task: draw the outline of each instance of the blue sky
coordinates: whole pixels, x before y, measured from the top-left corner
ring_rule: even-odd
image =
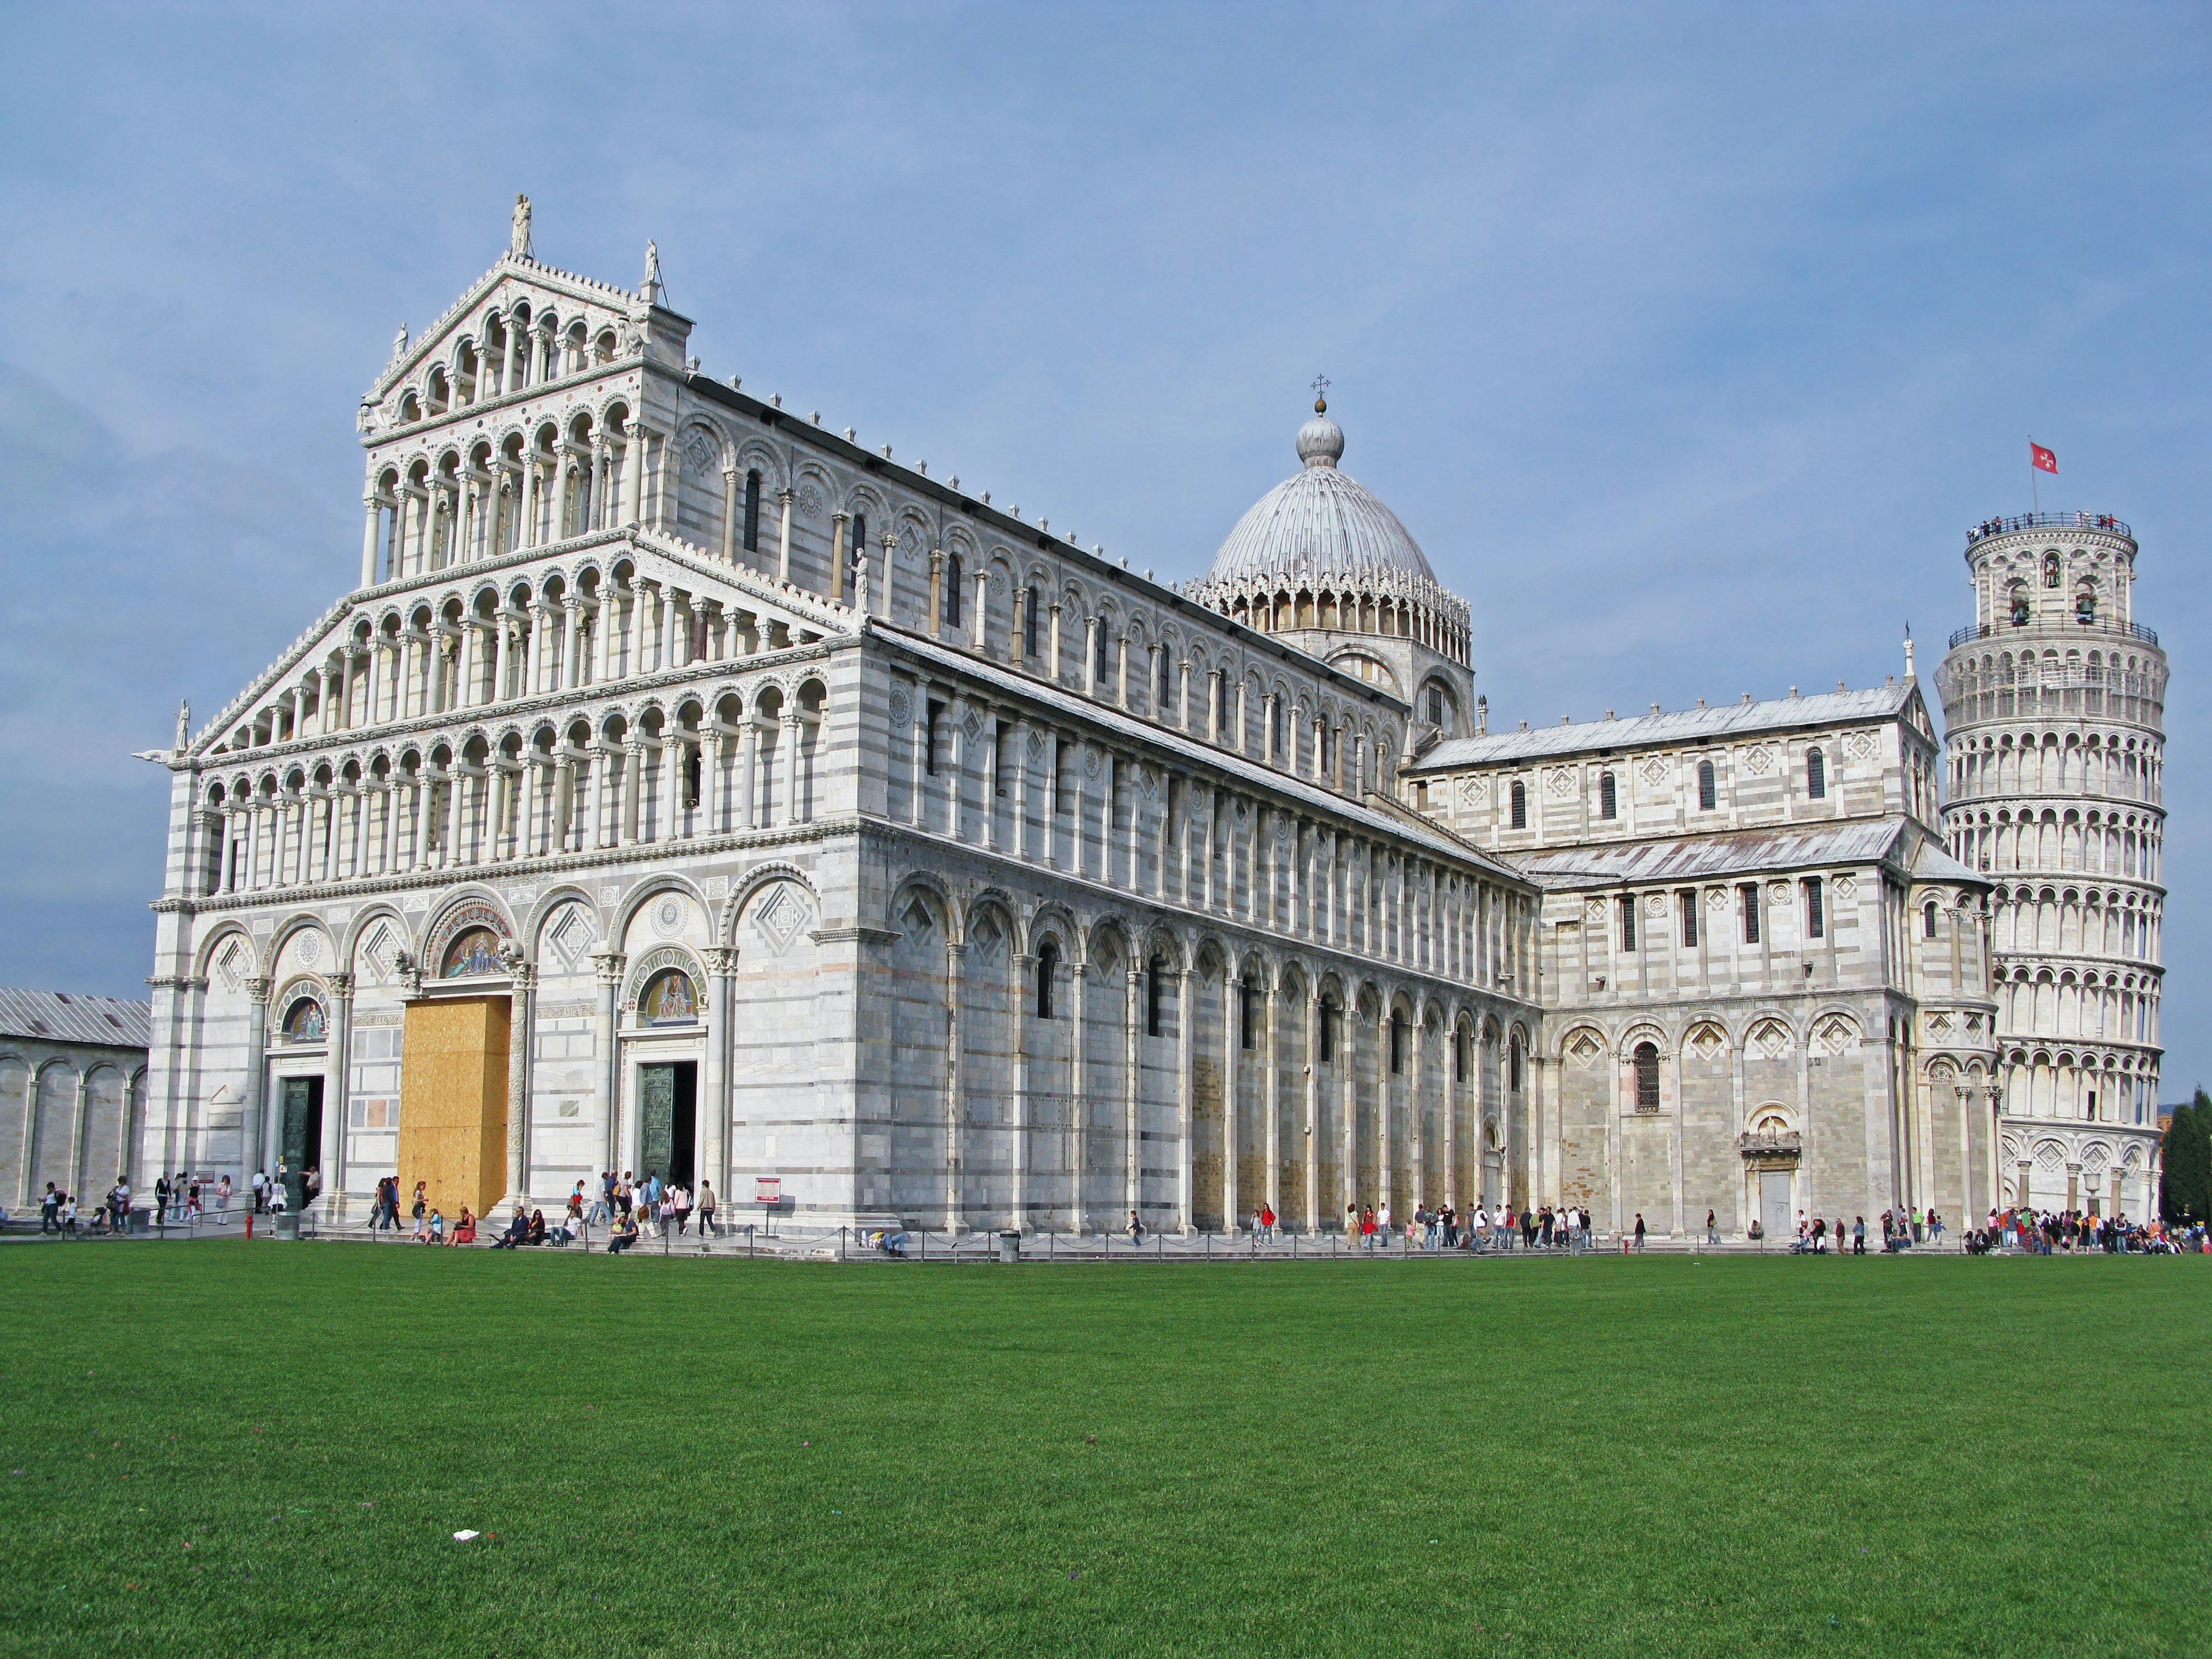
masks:
[[[1880,680],[1911,622],[1927,670],[1970,611],[1964,526],[2027,505],[2027,434],[2059,452],[2043,505],[2118,513],[2142,541],[2138,609],[2177,658],[2169,722],[2167,1099],[2212,1073],[2203,986],[2211,964],[2203,520],[2212,419],[2212,12],[2107,3],[2093,6],[1000,7],[15,8],[4,25],[10,94],[0,105],[0,982],[142,995],[160,873],[165,775],[128,753],[167,742],[180,695],[204,714],[225,701],[354,579],[361,477],[351,413],[402,320],[419,330],[498,254],[515,191],[532,195],[541,258],[633,283],[649,235],[706,366],[961,477],[1168,577],[1195,574],[1245,506],[1287,471],[1311,376],[1328,373],[1352,472],[1390,502],[1474,611],[1476,664],[1497,724]]]

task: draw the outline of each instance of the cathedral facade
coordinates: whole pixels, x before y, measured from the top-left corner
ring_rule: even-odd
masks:
[[[359,579],[216,718],[177,738],[139,1170],[318,1171],[325,1208],[357,1217],[380,1177],[423,1182],[445,1209],[555,1202],[608,1170],[712,1182],[725,1203],[775,1200],[799,1223],[1055,1229],[1234,1229],[1264,1204],[1304,1232],[1342,1225],[1349,1207],[1588,1202],[1603,1226],[1639,1214],[1658,1232],[1910,1205],[1972,1213],[1998,1199],[2007,1146],[1990,938],[1992,878],[1948,851],[1936,799],[1942,752],[1915,685],[1534,733],[1491,736],[1474,681],[1471,617],[1394,515],[1340,468],[1345,437],[1321,405],[1297,437],[1300,469],[1243,516],[1202,580],[1171,586],[982,493],[701,371],[649,260],[635,290],[562,272],[532,257],[525,204],[508,252],[376,378],[358,417],[366,460]]]

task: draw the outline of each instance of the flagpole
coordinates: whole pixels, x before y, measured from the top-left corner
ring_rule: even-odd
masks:
[[[2035,476],[2037,470],[2034,464],[2034,441],[2029,434],[2031,447],[2031,471],[2032,514],[2039,514],[2039,483]]]

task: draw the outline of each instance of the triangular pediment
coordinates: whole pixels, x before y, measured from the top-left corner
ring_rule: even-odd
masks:
[[[451,362],[460,340],[475,337],[488,311],[509,309],[519,301],[528,301],[534,315],[551,307],[565,321],[581,316],[593,334],[605,325],[627,326],[642,335],[653,357],[679,366],[692,320],[657,304],[649,305],[641,293],[550,266],[526,256],[505,255],[466,289],[442,315],[398,349],[362,398],[364,408],[375,408],[396,390],[416,380],[429,363]]]
[[[726,565],[714,555],[674,536],[632,527],[396,580],[347,596],[325,612],[189,742],[184,754],[195,759],[212,756],[242,729],[253,729],[295,684],[338,653],[365,618],[376,629],[394,611],[410,615],[425,603],[441,613],[453,597],[472,595],[491,582],[507,592],[520,581],[533,586],[555,570],[569,578],[586,564],[607,572],[626,563],[647,582],[748,617],[760,639],[779,638],[791,644],[853,634],[865,620],[849,606],[746,568]]]

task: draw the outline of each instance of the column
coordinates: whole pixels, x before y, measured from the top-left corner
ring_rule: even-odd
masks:
[[[1177,1111],[1178,1134],[1177,1170],[1177,1225],[1180,1232],[1188,1235],[1194,1228],[1193,1156],[1194,1149],[1194,1060],[1193,989],[1196,976],[1187,963],[1176,971],[1178,1028]]]
[[[342,1213],[347,1127],[349,1122],[349,1035],[354,981],[351,974],[341,971],[326,975],[325,981],[330,993],[327,1025],[322,1136],[319,1156],[325,1218],[335,1222]]]
[[[656,635],[653,667],[655,672],[666,672],[675,665],[675,592],[664,583],[658,586],[656,604],[653,608],[653,624]]]
[[[791,532],[794,491],[787,487],[779,490],[777,496],[780,511],[778,564],[778,579],[787,584],[791,579]]]
[[[532,1054],[535,970],[532,963],[517,959],[511,970],[506,1158],[507,1203],[519,1210],[526,1204],[526,1185],[527,1167],[530,1101],[530,1062]]]
[[[619,522],[630,525],[642,524],[643,507],[643,482],[649,433],[641,421],[633,416],[626,431],[623,453],[623,505]]]
[[[979,655],[985,653],[988,644],[988,610],[989,573],[984,569],[975,574],[973,604],[969,625],[972,649]]]
[[[1085,1042],[1088,963],[1079,962],[1069,963],[1072,1024],[1071,1030],[1073,1060],[1070,1070],[1070,1134],[1065,1157],[1070,1180],[1069,1225],[1079,1232],[1088,1223],[1085,1181],[1087,1164],[1086,1144],[1088,1130],[1087,1061]]]
[[[879,615],[888,620],[895,614],[895,553],[897,544],[896,533],[888,529],[881,533],[882,569],[882,608]]]
[[[736,564],[736,545],[739,507],[738,483],[739,472],[734,465],[726,465],[722,471],[724,484],[723,521],[720,553],[723,562],[732,565]]]
[[[1282,1211],[1279,1174],[1280,1071],[1279,1048],[1279,987],[1272,979],[1265,989],[1267,1028],[1265,1059],[1267,1069],[1266,1110],[1267,1114],[1262,1141],[1265,1163],[1262,1181],[1267,1205],[1280,1218]]]
[[[1048,678],[1055,684],[1060,683],[1061,675],[1062,605],[1055,602],[1049,606]]]
[[[747,717],[741,729],[739,768],[740,776],[736,787],[734,806],[738,817],[738,827],[746,830],[759,828],[758,791],[758,716],[755,714]]]
[[[362,497],[365,516],[362,557],[360,587],[365,589],[377,585],[377,561],[380,507],[377,495],[372,491]]]
[[[640,832],[640,811],[643,766],[643,735],[634,729],[626,734],[624,747],[625,761],[619,811],[619,826],[614,844],[627,846],[636,844]]]
[[[1097,642],[1101,620],[1097,616],[1085,617],[1084,658],[1082,678],[1083,688],[1086,695],[1096,696],[1098,692],[1097,665]]]
[[[846,568],[848,561],[847,543],[850,515],[842,510],[832,514],[832,539],[830,599],[841,604],[844,601]],[[734,488],[734,473],[728,475]]]
[[[242,1114],[241,1158],[248,1178],[255,1170],[264,1168],[265,1149],[264,1109],[267,1000],[273,988],[270,980],[258,977],[247,980],[248,1024],[246,1060],[246,1085]]]
[[[944,607],[943,598],[944,551],[933,547],[929,553],[929,580],[928,583],[927,628],[931,638],[940,639]]]
[[[569,851],[569,832],[574,808],[575,759],[573,754],[563,753],[555,763],[553,798],[549,808],[549,851]]]
[[[1133,952],[1126,969],[1127,994],[1125,1000],[1124,1208],[1133,1213],[1141,1213],[1141,1186],[1139,1155],[1141,1117],[1141,1035],[1146,992],[1145,972],[1139,957]]]
[[[584,601],[573,593],[563,599],[562,605],[564,620],[560,656],[550,690],[574,689],[580,685],[578,648]]]
[[[647,613],[645,583],[639,576],[633,574],[629,592],[628,623],[629,637],[623,672],[624,678],[635,678],[643,672]]]
[[[698,1113],[703,1128],[702,1167],[717,1185],[717,1194],[725,1206],[729,1204],[727,1148],[730,1116],[728,1057],[732,1033],[737,951],[726,948],[710,948],[704,952],[709,981],[708,1018]]]
[[[597,981],[597,1005],[594,1031],[595,1055],[599,1068],[599,1101],[603,1133],[603,1169],[620,1174],[622,1164],[620,1068],[617,1032],[617,998],[626,957],[619,952],[605,951],[592,953]]]
[[[510,614],[503,611],[496,614],[491,625],[495,635],[494,655],[494,675],[489,702],[495,703],[506,700],[509,694],[510,675],[513,666],[514,627]]]
[[[962,964],[966,945],[948,940],[946,945],[947,1019],[944,1188],[947,1231],[956,1232],[963,1229],[960,1188],[961,1180],[962,1054],[963,1038],[961,1028]]]
[[[605,496],[610,459],[610,442],[603,434],[594,434],[590,450],[592,467],[588,494],[580,528],[586,532],[604,527],[607,516]]]
[[[516,544],[518,550],[526,550],[539,544],[538,529],[543,491],[541,465],[535,453],[526,453],[523,458],[520,506],[522,517],[517,530]]]
[[[781,768],[783,781],[784,820],[787,824],[802,822],[802,805],[799,789],[799,753],[801,716],[794,710],[787,710],[782,717]]]
[[[1224,1153],[1222,1163],[1222,1208],[1224,1231],[1233,1235],[1239,1230],[1240,1198],[1238,1176],[1239,1111],[1246,1063],[1243,1059],[1246,1011],[1241,970],[1232,959],[1224,968],[1224,991],[1225,1011],[1233,1010],[1233,1018],[1224,1020],[1227,1062],[1224,1081],[1222,1127]]]
[[[1310,1235],[1318,1231],[1320,1221],[1318,1177],[1320,1143],[1320,1029],[1326,1007],[1317,986],[1309,988],[1307,1001],[1307,1035],[1304,1096],[1303,1139],[1304,1148],[1303,1185],[1305,1228]]]
[[[665,842],[677,838],[682,815],[682,778],[684,755],[684,745],[672,727],[664,729],[660,749],[660,807],[654,840]]]
[[[478,664],[480,623],[472,613],[464,613],[459,626],[459,678],[453,690],[451,707],[458,710],[475,706],[477,701],[477,688],[480,673]]]

